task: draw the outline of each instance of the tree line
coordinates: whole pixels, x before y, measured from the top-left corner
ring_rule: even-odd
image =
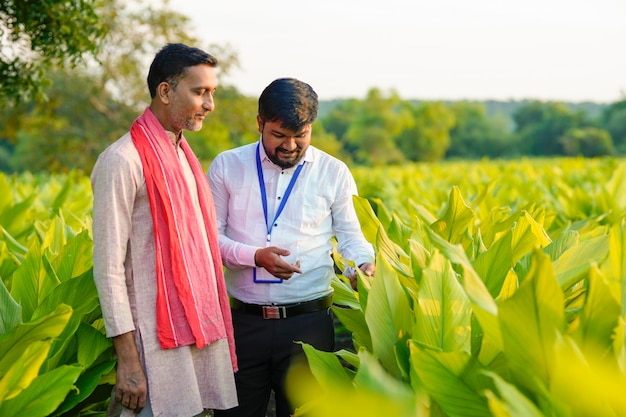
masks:
[[[39,7],[32,8],[26,3],[0,0],[0,30],[11,35],[9,44],[0,44],[0,107],[0,171],[62,172],[73,170],[90,171],[98,154],[109,144],[126,132],[133,120],[148,103],[149,97],[145,81],[146,66],[156,51],[167,42],[181,42],[200,46],[219,58],[222,85],[216,94],[217,110],[206,119],[203,130],[186,134],[200,159],[208,163],[218,152],[259,139],[255,122],[257,97],[244,96],[227,80],[231,71],[238,66],[237,54],[227,45],[205,45],[186,31],[190,26],[189,18],[167,8],[167,1],[160,7],[145,5],[138,9],[117,1],[105,2],[86,1],[76,4],[59,0],[38,1]],[[589,157],[626,154],[626,98],[611,104],[592,104],[593,111],[570,103],[531,101],[503,103],[514,110],[505,113],[493,111],[489,102],[450,102],[405,100],[395,92],[372,88],[365,97],[321,102],[319,117],[314,126],[313,144],[351,164],[371,166],[446,159],[509,158],[524,156],[582,155]],[[44,47],[42,40],[70,30],[75,35]],[[19,53],[29,43],[34,46],[31,54]],[[51,13],[57,17],[52,21],[45,21]],[[71,7],[60,13],[58,7]]]

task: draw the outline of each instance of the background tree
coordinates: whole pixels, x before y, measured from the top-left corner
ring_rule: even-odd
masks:
[[[455,124],[455,115],[447,106],[440,102],[420,103],[413,111],[413,116],[414,124],[405,130],[398,136],[397,143],[403,154],[408,160],[415,161],[435,161],[443,158],[450,145],[450,130]]]
[[[564,155],[569,156],[576,156],[595,157],[609,155],[613,155],[615,151],[610,133],[605,130],[593,127],[587,127],[583,128],[577,128],[571,129],[563,136],[559,140],[563,147]]]
[[[9,101],[32,98],[43,99],[45,88],[51,83],[47,75],[50,69],[56,66],[75,66],[84,62],[87,57],[98,52],[101,41],[108,31],[107,22],[100,19],[97,13],[97,0],[68,1],[64,0],[0,0],[0,100]]]
[[[352,112],[349,124],[343,135],[339,137],[340,141],[356,163],[370,165],[392,164],[400,163],[404,160],[395,143],[395,137],[412,123],[411,113],[407,103],[402,101],[398,95],[392,91],[387,97],[380,89],[374,88],[367,93],[366,99],[356,103],[352,102],[349,108]],[[322,121],[328,126],[326,119]]]
[[[15,171],[47,171],[56,172],[77,169],[89,172],[97,156],[106,146],[126,132],[132,122],[150,101],[146,80],[148,67],[156,51],[169,42],[180,42],[199,46],[214,53],[220,61],[219,71],[222,76],[237,62],[232,51],[226,53],[223,47],[202,45],[188,33],[192,30],[188,18],[168,9],[166,1],[160,9],[148,5],[139,9],[140,2],[128,5],[115,2],[104,2],[98,10],[99,18],[111,30],[103,40],[96,59],[83,66],[66,69],[60,68],[50,74],[55,83],[46,90],[50,100],[44,101],[30,100],[12,104],[0,118],[0,137],[5,145],[0,153],[0,165]],[[211,119],[215,127],[209,142],[216,142],[213,147],[220,150],[231,146],[225,142],[238,135],[242,125],[233,122],[238,111],[227,112],[229,120]],[[206,155],[214,155],[210,144],[199,143],[198,147]],[[254,113],[244,116],[254,123]],[[233,108],[242,109],[248,107],[233,104]],[[233,97],[226,88],[226,97]]]
[[[516,110],[513,116],[516,125],[515,133],[523,154],[539,156],[554,156],[564,154],[560,138],[571,129],[589,126],[590,122],[586,121],[586,113],[582,111],[572,111],[564,103],[532,101]]]
[[[601,122],[601,126],[609,132],[612,138],[612,140],[618,152],[622,154],[626,153],[626,98],[610,105],[603,111],[600,117]]]
[[[468,102],[459,102],[450,104],[450,109],[454,114],[455,124],[450,131],[450,144],[446,152],[446,158],[466,158],[473,159],[485,157],[502,157],[511,151],[510,141],[511,141],[510,133],[507,129],[506,121],[500,116],[488,118],[486,114],[486,109],[484,103]]]

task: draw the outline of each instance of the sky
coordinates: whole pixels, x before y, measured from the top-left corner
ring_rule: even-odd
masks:
[[[267,84],[278,77],[295,77],[311,84],[322,100],[349,98],[363,99],[371,88],[378,88],[387,93],[394,91],[403,99],[434,100],[531,100],[610,103],[626,98],[626,0],[377,0],[219,0],[176,0],[169,3],[169,7],[191,18],[189,32],[199,38],[204,45],[214,44],[226,45],[237,54],[241,66],[226,80],[244,94],[257,97]]]

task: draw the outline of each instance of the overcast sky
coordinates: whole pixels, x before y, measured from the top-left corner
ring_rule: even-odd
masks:
[[[238,55],[242,67],[228,80],[243,93],[255,97],[275,78],[286,76],[296,77],[311,84],[322,99],[343,98],[364,98],[370,88],[393,89],[404,99],[526,99],[611,102],[626,98],[626,0],[386,0],[382,1],[364,0],[174,0],[168,6],[192,18],[193,26],[190,30],[205,43],[230,44]]]

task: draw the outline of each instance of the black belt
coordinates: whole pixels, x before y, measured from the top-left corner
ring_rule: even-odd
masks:
[[[230,298],[230,307],[234,310],[263,317],[265,319],[279,319],[291,317],[306,313],[313,312],[329,308],[332,304],[332,294],[327,296],[313,300],[299,303],[280,305],[270,305],[248,304],[234,298]]]

